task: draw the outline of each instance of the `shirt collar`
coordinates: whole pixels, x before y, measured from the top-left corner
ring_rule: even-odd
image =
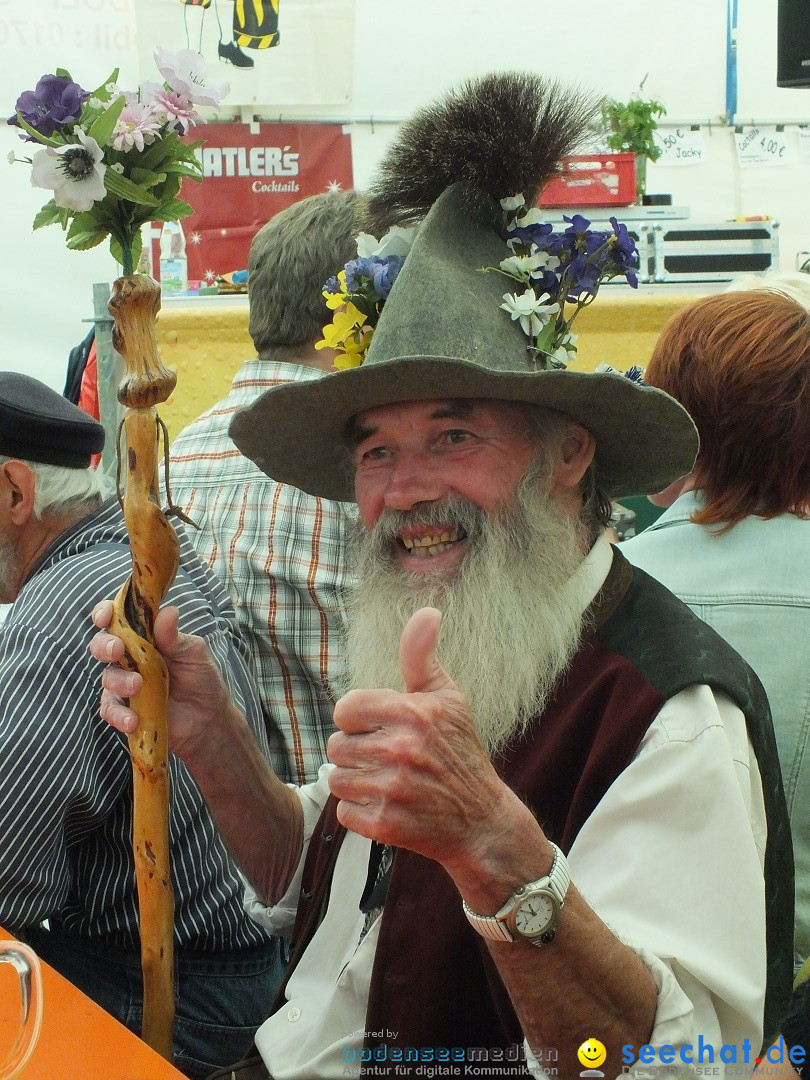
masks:
[[[583,613],[591,604],[604,583],[613,562],[613,549],[607,533],[603,531],[576,570],[568,584],[567,591],[571,603],[576,605],[578,612]]]
[[[309,381],[320,378],[326,374],[321,369],[305,365],[267,359],[256,358],[248,361],[241,367],[233,381],[233,388],[237,389],[243,386],[249,386],[255,388],[256,383],[260,382],[269,386],[283,383]]]

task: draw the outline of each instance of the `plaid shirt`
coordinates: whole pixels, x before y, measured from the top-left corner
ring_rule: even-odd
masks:
[[[266,720],[273,764],[280,776],[300,784],[316,779],[319,766],[326,760],[326,740],[333,729],[332,714],[342,675],[340,631],[346,596],[352,580],[346,568],[346,540],[355,509],[349,504],[326,501],[270,479],[238,451],[227,433],[232,415],[275,384],[321,377],[320,370],[300,365],[257,359],[245,363],[236,375],[229,395],[189,425],[173,443],[170,456],[170,485],[173,499],[201,528],[186,530],[200,555],[223,581],[235,604],[237,619],[252,654]]]

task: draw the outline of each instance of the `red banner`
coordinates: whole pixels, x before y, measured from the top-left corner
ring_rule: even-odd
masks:
[[[221,274],[247,269],[249,245],[257,230],[280,210],[304,197],[330,190],[346,190],[352,187],[351,141],[338,124],[260,124],[252,125],[237,123],[208,124],[190,134],[206,141],[198,152],[205,176],[201,183],[185,180],[180,194],[196,211],[181,222],[185,236],[189,282],[211,283]],[[154,267],[158,266],[159,253],[157,239],[153,248]]]

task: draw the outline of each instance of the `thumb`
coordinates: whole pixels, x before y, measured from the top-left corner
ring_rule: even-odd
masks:
[[[400,668],[404,678],[406,693],[428,693],[447,688],[455,689],[455,685],[442,668],[436,656],[436,648],[441,625],[442,615],[438,609],[427,607],[417,610],[405,626],[400,640],[399,653]]]
[[[169,606],[160,610],[155,618],[154,631],[155,645],[162,654],[168,659],[172,659],[182,648],[184,635],[179,634],[179,610],[175,607]]]

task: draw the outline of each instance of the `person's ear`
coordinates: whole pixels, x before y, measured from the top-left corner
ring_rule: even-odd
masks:
[[[595,439],[588,430],[578,423],[571,422],[567,426],[561,445],[559,454],[553,477],[553,489],[560,494],[568,494],[577,491],[594,457],[596,448]]]
[[[3,464],[0,468],[3,484],[3,497],[9,519],[14,525],[21,526],[25,525],[33,515],[35,487],[35,474],[29,466],[18,460],[12,460]]]

